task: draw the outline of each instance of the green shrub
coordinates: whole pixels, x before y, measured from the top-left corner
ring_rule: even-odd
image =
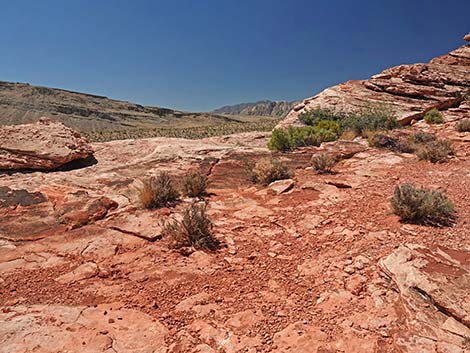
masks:
[[[289,140],[289,137],[286,131],[282,129],[274,129],[271,136],[270,140],[268,144],[268,148],[273,151],[281,151],[283,152],[289,150],[291,147]]]
[[[183,178],[183,187],[184,195],[191,197],[201,197],[206,194],[207,180],[207,176],[203,175],[199,172],[195,172],[189,173]]]
[[[193,203],[184,210],[182,220],[171,220],[165,223],[163,227],[163,235],[171,237],[174,243],[175,248],[189,247],[193,247],[196,249],[203,249],[216,250],[219,244],[212,231],[213,225],[206,213],[206,205]]]
[[[330,174],[333,172],[332,169],[337,163],[337,159],[335,157],[328,153],[320,153],[322,154],[313,155],[311,161],[312,166],[318,173],[323,174]]]
[[[277,159],[267,157],[259,160],[252,169],[251,172],[252,173],[251,178],[254,182],[266,185],[274,181],[279,180],[291,178],[292,174],[287,165]]]
[[[455,219],[455,214],[453,205],[441,191],[434,191],[422,188],[417,188],[411,184],[404,184],[395,188],[394,195],[391,202],[394,213],[400,217],[401,221],[406,222],[439,226],[447,226],[452,224]]]
[[[369,131],[390,130],[397,128],[401,126],[397,120],[393,109],[391,106],[384,104],[370,104],[363,108],[359,114],[348,114],[341,123],[342,128],[352,130],[358,135],[365,137]]]
[[[443,116],[442,115],[437,109],[433,108],[424,115],[424,120],[429,124],[440,124],[444,122]]]
[[[296,148],[310,146],[320,146],[322,139],[318,134],[317,136],[317,130],[313,127],[309,126],[301,127],[293,127],[289,127],[287,132],[289,144],[291,148]]]
[[[337,112],[332,109],[324,108],[318,106],[310,110],[307,110],[301,113],[298,117],[299,121],[306,125],[310,126],[314,126],[318,124],[321,120],[335,121],[339,121],[343,119],[345,114],[341,112]]]
[[[139,194],[139,198],[143,207],[150,209],[161,207],[169,202],[177,200],[179,196],[178,193],[174,187],[170,175],[166,172],[161,172],[158,176],[154,176],[147,179],[142,182],[142,187],[138,189]]]
[[[456,126],[456,130],[459,132],[470,132],[470,119],[464,119],[460,121],[459,121]]]
[[[448,140],[434,140],[436,141],[431,141],[421,145],[417,149],[416,154],[420,160],[427,160],[433,163],[438,163],[447,161],[450,155],[454,153],[450,143]]]

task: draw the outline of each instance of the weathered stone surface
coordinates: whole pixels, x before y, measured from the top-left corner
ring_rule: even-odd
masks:
[[[268,187],[270,191],[277,195],[290,191],[294,186],[295,182],[291,179],[287,179],[285,180],[278,180],[271,183],[270,183]]]
[[[113,310],[112,306],[100,306],[96,308],[89,308],[82,306],[34,305],[32,306],[19,306],[6,310],[0,311],[0,351],[12,353],[31,351],[42,353],[55,352],[91,352],[150,353],[159,352],[164,353],[165,340],[168,332],[164,326],[147,315],[138,311],[123,309]]]
[[[470,348],[468,344],[470,339],[470,299],[468,295],[470,288],[470,251],[459,251],[442,248],[431,249],[421,246],[408,244],[400,247],[381,262],[381,266],[394,282],[400,294],[400,300],[403,307],[403,318],[407,325],[406,329],[400,330],[396,338],[396,344],[403,352],[432,352],[439,351],[439,347],[445,345],[455,348],[448,351],[463,352]]]
[[[83,160],[93,156],[93,150],[86,140],[79,133],[72,130],[61,123],[53,121],[47,118],[41,118],[38,123],[12,126],[5,126],[0,129],[0,170],[48,170],[55,169],[75,160]]]
[[[420,119],[428,111],[433,108],[442,109],[457,107],[463,102],[462,97],[470,91],[470,46],[465,45],[447,54],[435,58],[426,64],[419,64],[401,65],[387,69],[367,80],[356,80],[348,81],[326,89],[314,97],[308,98],[294,108],[277,127],[284,128],[290,125],[303,125],[297,118],[301,113],[319,106],[323,108],[331,108],[348,112],[357,112],[371,103],[384,103],[393,107],[401,124],[408,124],[414,119]]]
[[[466,34],[463,38],[465,41],[470,42],[470,33]]]

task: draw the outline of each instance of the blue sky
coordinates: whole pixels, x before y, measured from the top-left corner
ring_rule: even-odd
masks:
[[[470,0],[464,0],[410,0],[356,1],[336,0],[325,1],[301,0],[126,0],[18,0],[12,1],[0,0],[0,80],[15,81],[87,92],[143,104],[195,111],[205,111],[224,105],[263,99],[292,100],[310,96],[327,87],[349,79],[362,79],[393,65],[424,61],[462,45],[462,36],[470,31]]]

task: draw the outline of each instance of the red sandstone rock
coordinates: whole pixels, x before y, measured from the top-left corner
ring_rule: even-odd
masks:
[[[0,129],[0,170],[51,170],[73,161],[87,159],[93,155],[93,150],[86,140],[79,133],[68,128],[61,123],[53,121],[47,118],[41,118],[38,123],[12,126],[5,126]]]
[[[384,103],[391,106],[396,113],[399,121],[403,124],[408,124],[414,119],[421,119],[426,112],[433,108],[442,109],[457,107],[463,101],[462,97],[470,91],[470,46],[465,45],[447,54],[435,58],[426,64],[419,64],[401,65],[387,69],[367,80],[353,80],[328,88],[315,96],[306,99],[294,108],[277,127],[285,128],[291,125],[302,125],[298,118],[299,114],[317,106],[350,112],[357,112],[371,103]]]

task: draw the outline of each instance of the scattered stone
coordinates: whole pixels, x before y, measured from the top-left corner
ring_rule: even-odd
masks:
[[[270,183],[268,187],[274,194],[278,195],[286,192],[291,190],[294,186],[295,184],[293,180],[291,179],[287,179],[285,180],[278,180],[271,183]]]

